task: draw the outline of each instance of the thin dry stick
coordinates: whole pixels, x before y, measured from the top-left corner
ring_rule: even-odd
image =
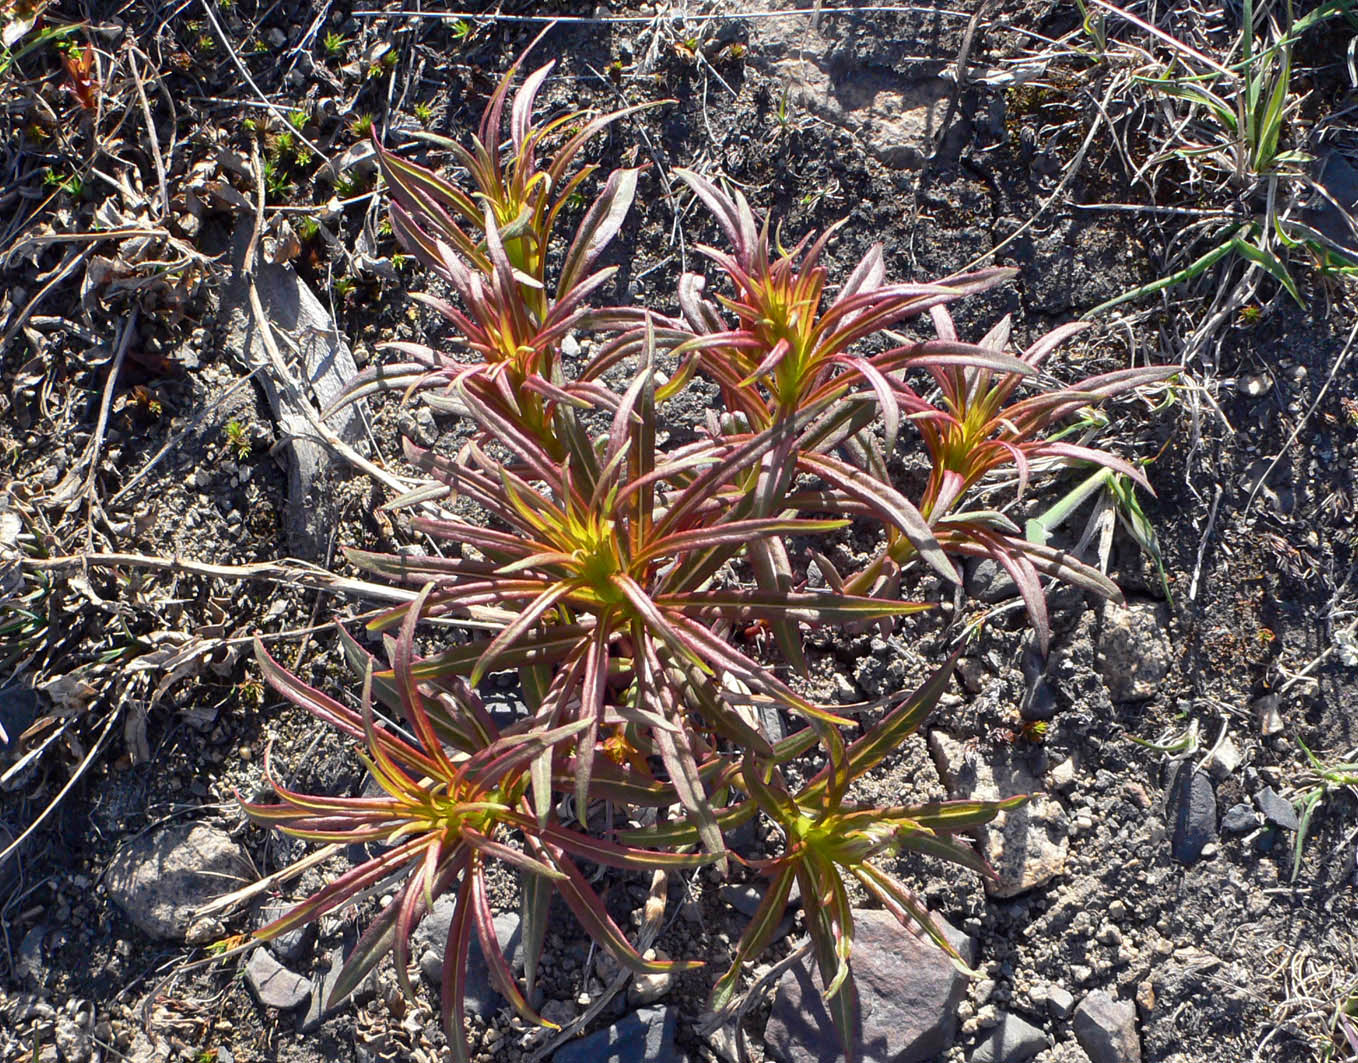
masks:
[[[148,101],[136,60],[136,49],[130,47],[128,53],[129,67],[132,72],[135,86],[145,121],[158,181],[162,207],[161,218],[169,219],[171,211],[166,180],[165,168]]]
[[[554,14],[534,15],[512,15],[471,11],[406,11],[394,13],[388,10],[363,9],[352,12],[352,17],[389,19],[396,17],[409,20],[422,19],[478,22],[483,23],[591,25],[654,23],[657,16],[579,16]],[[891,14],[914,13],[957,18],[969,18],[971,13],[966,11],[908,5],[889,5],[824,7],[818,4],[811,7],[793,8],[782,10],[733,11],[696,14],[680,14],[674,18],[681,24],[806,16],[817,17],[829,14]]]
[[[309,425],[329,447],[351,464],[400,495],[410,490],[410,486],[356,452],[322,421],[289,372],[272,334],[272,324],[264,312],[255,282],[251,279],[249,285],[249,300],[252,312],[279,386],[286,391],[292,404],[302,412]]]
[[[200,0],[200,5],[213,26],[214,30],[238,71],[263,104],[282,122],[288,125],[286,112],[267,97],[259,87],[240,58],[219,22],[210,0]],[[333,166],[333,161],[328,154],[299,130],[294,130],[294,135],[311,150],[314,156]]]
[[[341,577],[301,561],[260,562],[243,565],[225,565],[205,563],[182,558],[124,553],[88,553],[45,558],[21,558],[20,565],[26,571],[65,571],[86,568],[141,568],[177,574],[219,579],[262,582],[291,587],[302,587],[382,601],[405,603],[415,599],[415,592],[401,588]]]
[[[965,265],[957,272],[966,273],[996,255],[1034,225],[1038,218],[1042,216],[1063,194],[1080,167],[1099,127],[1098,122],[1093,122],[1075,156],[1063,175],[1058,185],[1048,198],[1041,203],[1035,213],[1015,231],[990,250],[981,254]],[[1099,106],[1101,111],[1105,108],[1112,96],[1114,87],[1111,83]]]
[[[0,869],[7,861],[41,825],[55,809],[80,779],[99,753],[111,732],[114,724],[121,716],[123,707],[127,700],[125,695],[110,713],[97,739],[66,783],[31,824],[5,849],[0,854]]]
[[[1358,339],[1358,323],[1355,323],[1348,336],[1344,346],[1335,362],[1332,366],[1324,384],[1306,412],[1293,429],[1285,443],[1256,482],[1241,512],[1242,517],[1246,516],[1259,491],[1281,459],[1287,452],[1317,409],[1354,346],[1355,339]]]
[[[33,297],[25,307],[15,318],[9,328],[0,339],[0,350],[7,350],[11,341],[37,306],[57,285],[63,281],[87,258],[92,254],[95,244],[90,244],[77,254],[73,255],[60,267],[56,273]]]

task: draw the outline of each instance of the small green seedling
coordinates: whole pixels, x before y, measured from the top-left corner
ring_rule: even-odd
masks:
[[[1351,751],[1347,760],[1327,765],[1320,760],[1299,738],[1298,742],[1311,765],[1306,786],[1296,799],[1299,823],[1295,838],[1293,866],[1291,880],[1295,881],[1299,873],[1303,846],[1314,814],[1331,793],[1337,790],[1348,789],[1353,796],[1358,797],[1358,749]]]
[[[226,426],[226,434],[228,444],[235,454],[238,461],[243,461],[250,456],[251,448],[246,427],[239,420],[231,420]]]

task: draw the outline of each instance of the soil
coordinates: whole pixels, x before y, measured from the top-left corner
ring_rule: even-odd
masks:
[[[1335,1013],[1358,1000],[1358,800],[1336,784],[1318,805],[1293,868],[1296,834],[1252,816],[1264,788],[1298,802],[1313,789],[1303,744],[1326,764],[1358,747],[1358,643],[1354,642],[1358,378],[1348,359],[1358,308],[1351,281],[1295,267],[1302,306],[1267,278],[1204,344],[1188,344],[1221,290],[1244,282],[1242,264],[1131,303],[1066,346],[1051,370],[1062,380],[1147,362],[1182,362],[1184,372],[1170,402],[1115,403],[1098,445],[1150,459],[1156,495],[1140,499],[1160,544],[1163,581],[1156,565],[1120,527],[1108,559],[1130,603],[1161,607],[1141,653],[1161,652],[1166,664],[1143,697],[1118,700],[1103,663],[1112,619],[1107,607],[1053,588],[1048,672],[1057,711],[1046,728],[1024,727],[1022,662],[1031,642],[1021,610],[971,598],[955,613],[904,622],[890,639],[842,631],[811,632],[814,695],[856,701],[912,686],[975,620],[963,681],[924,730],[951,736],[984,761],[1019,754],[1063,806],[1070,846],[1061,874],[1017,897],[990,899],[978,878],[930,863],[902,859],[897,870],[931,907],[978,942],[951,1063],[967,1059],[1003,1011],[1022,1016],[1050,1035],[1045,1062],[1075,1058],[1071,1022],[1042,1003],[1041,986],[1134,999],[1146,1063],[1358,1059],[1358,1045],[1345,1045]],[[21,521],[27,558],[123,553],[220,565],[299,557],[286,534],[291,499],[275,412],[227,330],[223,259],[255,184],[236,169],[284,128],[258,92],[282,114],[307,111],[302,133],[332,158],[363,141],[363,121],[463,138],[499,75],[540,30],[540,15],[591,15],[572,4],[499,4],[524,21],[360,15],[358,5],[224,0],[207,6],[49,4],[47,27],[81,23],[73,38],[118,59],[87,115],[49,42],[3,73],[5,189],[0,192],[1,453],[6,519]],[[678,218],[661,177],[677,165],[723,174],[796,237],[846,218],[828,253],[833,277],[881,241],[893,276],[926,279],[954,273],[1014,234],[996,260],[1019,269],[1013,284],[957,305],[959,333],[978,337],[1005,313],[1020,343],[1181,266],[1188,216],[1155,210],[1225,209],[1226,195],[1167,169],[1154,189],[1132,180],[1118,137],[1141,159],[1157,130],[1152,106],[1118,100],[1101,126],[1097,105],[1117,63],[1072,48],[1041,50],[1079,29],[1069,5],[999,0],[969,42],[967,18],[933,5],[809,16],[683,21],[698,8],[603,4],[585,21],[564,21],[532,53],[556,62],[541,108],[670,101],[615,126],[595,150],[602,167],[642,162],[646,184],[610,259],[620,265],[609,299],[674,311],[680,269],[702,269],[696,244],[721,242],[695,206]],[[309,682],[341,690],[346,674],[333,631],[310,630],[372,607],[292,579],[271,582],[159,571],[136,562],[27,573],[7,584],[0,849],[61,797],[0,875],[0,1053],[5,1059],[57,1059],[50,1031],[74,1015],[101,1059],[445,1059],[435,988],[407,1003],[390,968],[318,1029],[260,1004],[242,979],[243,958],[190,968],[209,954],[186,944],[150,940],[108,899],[103,876],[114,854],[134,839],[175,822],[223,825],[270,874],[308,850],[246,825],[235,802],[264,792],[263,755],[299,790],[357,794],[364,780],[347,743],[271,695],[248,660],[248,636],[271,637],[271,646]],[[318,177],[321,158],[279,157],[267,217],[288,219],[298,236],[297,272],[324,302],[361,367],[389,340],[447,338],[406,296],[431,283],[400,259],[362,169],[346,187]],[[1284,133],[1290,143],[1323,125],[1335,152],[1358,145],[1353,90],[1340,60],[1353,29],[1328,21],[1298,47],[1310,93]],[[810,55],[839,87],[880,85],[932,101],[913,152],[884,153],[852,92],[817,108],[786,91],[788,62]],[[742,925],[710,872],[673,880],[660,948],[723,970]],[[341,465],[328,538],[300,559],[354,576],[338,545],[393,551],[416,540],[403,521],[377,509],[391,495],[364,473]],[[1196,765],[1224,732],[1242,756],[1211,777],[1217,813],[1208,846],[1191,862],[1174,859],[1173,740],[1196,728]],[[394,397],[370,399],[364,453],[402,475],[400,434],[449,447],[455,419],[402,407]],[[588,942],[561,919],[547,944],[546,1002],[573,1015],[596,987]],[[922,732],[873,778],[871,788],[890,802],[946,795]],[[472,1027],[478,1060],[528,1060],[538,1044],[505,1009]],[[707,972],[684,976],[663,1000],[679,1009],[677,1048],[691,1060],[714,1058],[698,1031]],[[376,909],[327,920],[295,968],[309,977]],[[624,927],[647,895],[641,877],[609,879],[609,902]],[[1187,7],[1166,22],[1225,53],[1231,27],[1201,27]],[[145,227],[167,233],[146,247],[67,234]],[[1045,482],[1013,514],[1035,517],[1077,481]],[[751,1058],[760,1059],[767,1002],[745,1018]],[[1233,805],[1250,805],[1251,826],[1240,834],[1215,824]],[[320,871],[285,885],[271,899],[299,898],[323,881]],[[257,904],[226,917],[228,935],[257,926]],[[704,412],[679,408],[668,428],[683,438]],[[1260,701],[1274,695],[1281,727],[1260,727]],[[1011,76],[1025,58],[1045,54],[1034,80]],[[189,192],[196,173],[236,191]],[[969,78],[941,76],[968,50]],[[1059,532],[1063,546],[1079,538],[1083,514]],[[847,535],[830,552],[853,556],[864,545]],[[497,884],[497,903],[514,907],[514,885]]]

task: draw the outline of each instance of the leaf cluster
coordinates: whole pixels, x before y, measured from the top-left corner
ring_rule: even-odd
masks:
[[[279,802],[245,806],[255,820],[316,841],[381,843],[377,853],[260,932],[267,937],[317,918],[399,873],[402,884],[351,955],[332,999],[342,997],[387,952],[406,983],[411,932],[441,894],[455,899],[444,964],[444,1017],[457,1058],[466,1059],[461,1004],[467,947],[476,934],[497,988],[526,1019],[546,1024],[528,1005],[553,894],[601,946],[634,972],[674,968],[644,959],[612,919],[581,865],[674,870],[737,860],[768,880],[764,899],[713,992],[714,1007],[727,1007],[799,887],[828,999],[850,1055],[857,1021],[851,962],[853,883],[957,957],[924,905],[890,871],[895,854],[919,851],[987,874],[984,863],[960,837],[1021,800],[876,807],[856,799],[856,786],[925,722],[952,677],[950,657],[918,689],[863,708],[863,722],[805,696],[804,633],[815,626],[885,629],[930,605],[901,598],[903,576],[914,567],[959,584],[958,557],[993,555],[1014,575],[1042,640],[1047,636],[1042,576],[1064,579],[1115,597],[1116,589],[1095,570],[1023,535],[1001,512],[964,503],[996,474],[1017,473],[1019,490],[1054,467],[1100,465],[1145,484],[1141,472],[1113,455],[1046,436],[1069,413],[1162,379],[1163,370],[1128,370],[1057,388],[1043,374],[1044,359],[1076,329],[1068,326],[1012,354],[1007,319],[976,345],[959,340],[946,306],[1011,276],[1000,268],[924,283],[888,283],[882,249],[874,246],[833,290],[823,257],[833,230],[785,249],[740,195],[689,171],[678,174],[714,218],[728,246],[702,249],[723,279],[719,295],[696,273],[680,278],[677,317],[646,307],[597,305],[617,267],[598,264],[624,226],[642,171],[613,170],[589,206],[575,206],[596,165],[582,160],[589,141],[631,112],[533,119],[550,63],[511,93],[518,65],[498,85],[470,147],[445,142],[464,176],[444,177],[376,143],[397,236],[451,288],[451,299],[416,294],[454,327],[457,350],[389,343],[406,360],[369,370],[341,401],[397,388],[465,418],[472,433],[453,457],[407,444],[406,456],[431,482],[388,505],[395,509],[457,498],[474,517],[414,516],[410,524],[436,548],[423,555],[347,551],[354,566],[407,589],[412,599],[370,621],[382,661],[346,634],[343,648],[362,684],[357,711],[294,678],[257,648],[268,681],[291,701],[353,738],[381,795],[351,798],[304,796],[275,783]],[[494,862],[518,872],[524,909],[525,986],[519,985],[495,941],[484,872]],[[702,378],[722,397],[688,442],[668,443],[665,427]],[[494,720],[476,692],[489,676],[515,678],[527,712],[506,726]],[[852,529],[878,544],[859,570],[842,572],[826,557],[825,539]],[[914,495],[890,473],[896,453],[910,446],[930,464],[927,486]],[[763,858],[732,849],[732,831],[760,819],[776,840]],[[574,331],[599,335],[589,360],[566,358],[562,342]],[[462,622],[478,635],[462,642],[416,636]],[[931,321],[935,338],[907,340],[890,329]],[[797,722],[789,737],[768,732],[770,712]],[[808,558],[825,580],[808,583]]]

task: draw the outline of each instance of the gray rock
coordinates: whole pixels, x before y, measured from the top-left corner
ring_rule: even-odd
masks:
[[[1265,787],[1253,796],[1255,803],[1267,822],[1280,828],[1292,831],[1299,830],[1299,820],[1295,806],[1270,787]]]
[[[40,924],[33,927],[26,933],[19,946],[15,961],[15,972],[20,982],[28,981],[42,983],[44,971],[44,943],[49,930],[47,926]]]
[[[1096,666],[1107,686],[1110,698],[1115,702],[1145,701],[1157,693],[1172,665],[1172,650],[1167,631],[1170,617],[1168,607],[1162,603],[1134,602],[1122,606],[1111,603],[1103,604],[1097,647]]]
[[[65,1013],[57,1014],[53,1039],[64,1063],[88,1063],[93,1054],[93,1012],[83,1009],[76,1015]]]
[[[300,1026],[301,1033],[310,1033],[316,1031],[329,1018],[340,1010],[343,1002],[337,1002],[335,1006],[329,1006],[329,998],[339,978],[344,962],[344,948],[334,948],[329,954],[328,959],[319,964],[312,978],[309,1006]]]
[[[271,939],[268,943],[268,947],[283,964],[299,964],[307,957],[314,943],[317,931],[316,924],[312,922],[303,925]],[[293,905],[272,903],[263,906],[259,912],[258,926],[262,927],[280,918],[290,911]]]
[[[1225,833],[1244,833],[1253,829],[1258,825],[1258,818],[1252,809],[1245,803],[1237,803],[1230,808],[1221,819],[1220,830]]]
[[[964,581],[967,593],[973,598],[986,603],[994,604],[1008,600],[1017,596],[1017,588],[1012,578],[1000,564],[991,558],[983,558],[967,564]]]
[[[312,984],[310,980],[282,966],[266,948],[260,947],[253,950],[247,962],[245,978],[262,1005],[288,1011],[308,1001],[312,993]]]
[[[1132,1002],[1117,1000],[1104,990],[1089,993],[1075,1011],[1073,1026],[1076,1038],[1092,1063],[1140,1063],[1142,1058],[1140,1041],[1136,1026],[1135,1006]]]
[[[940,773],[954,798],[969,800],[994,800],[1019,794],[1035,794],[1025,805],[1001,814],[976,832],[982,853],[997,873],[995,879],[986,878],[985,886],[990,896],[1006,899],[1048,882],[1063,871],[1068,850],[1068,821],[1060,801],[1040,792],[1043,784],[1018,750],[1010,746],[987,755],[989,760],[938,730],[929,734],[929,744]]]
[[[674,1042],[678,1011],[670,1007],[641,1009],[624,1017],[609,1027],[559,1048],[552,1057],[554,1063],[670,1063],[677,1057]]]
[[[1260,734],[1266,738],[1281,733],[1285,726],[1280,713],[1280,697],[1276,694],[1266,694],[1252,701],[1252,707],[1259,729]]]
[[[1072,994],[1063,987],[1052,984],[1041,984],[1031,989],[1029,995],[1035,1008],[1044,1006],[1057,1019],[1063,1021],[1069,1018],[1075,1007],[1075,1000]]]
[[[443,960],[449,926],[455,905],[452,896],[439,899],[413,935],[412,952],[418,958],[422,974],[434,986],[441,986]],[[478,934],[473,933],[468,951],[465,997],[467,1012],[488,1020],[504,1001],[492,985]],[[512,969],[520,968],[523,962],[519,915],[515,911],[494,916],[497,937]]]
[[[1171,851],[1174,859],[1189,865],[1199,859],[1205,846],[1217,839],[1215,793],[1209,776],[1204,772],[1194,771],[1191,762],[1182,761],[1171,764],[1167,778],[1166,813],[1171,835]]]
[[[903,927],[887,912],[856,909],[852,968],[860,1002],[861,1028],[857,1033],[859,1057],[864,1063],[923,1063],[947,1049],[956,1034],[956,1011],[965,996],[967,979],[939,947]],[[821,996],[822,983],[816,964],[803,961],[784,974],[778,985],[764,1038],[774,1056],[786,1063],[826,1063],[842,1059],[837,1033]],[[947,935],[964,958],[971,963],[972,942],[940,919]]]
[[[108,895],[140,930],[157,940],[182,940],[196,909],[211,900],[254,880],[256,875],[244,850],[223,830],[205,823],[170,826],[139,837],[117,852],[110,864],[104,880]]]
[[[970,1058],[972,1063],[1024,1063],[1048,1046],[1048,1038],[1043,1032],[1016,1015],[1005,1013],[988,1035],[977,1047]]]

